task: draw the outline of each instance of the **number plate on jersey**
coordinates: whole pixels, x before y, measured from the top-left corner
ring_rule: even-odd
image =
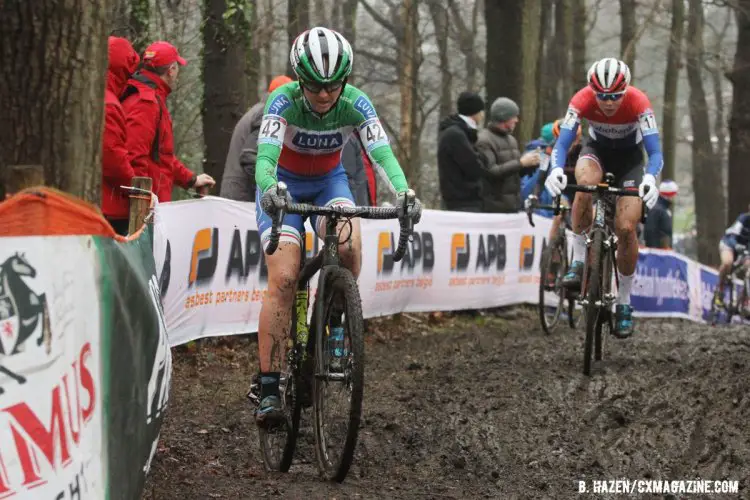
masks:
[[[284,135],[287,123],[285,119],[277,115],[265,115],[262,120],[259,135],[258,144],[271,144],[278,147],[282,147]]]

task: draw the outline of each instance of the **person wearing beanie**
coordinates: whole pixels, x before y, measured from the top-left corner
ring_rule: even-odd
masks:
[[[277,75],[269,84],[267,93],[241,117],[234,129],[230,142],[220,189],[220,196],[232,200],[249,202],[254,201],[256,188],[255,179],[255,166],[257,151],[257,142],[265,104],[268,95],[278,88],[293,81],[290,77],[283,75]]]
[[[672,249],[673,225],[673,214],[672,210],[674,199],[678,192],[678,184],[672,180],[663,180],[659,187],[659,198],[655,206],[649,210],[644,227],[644,242],[646,247],[655,248],[668,249]]]
[[[519,119],[520,110],[514,101],[505,97],[499,97],[491,105],[487,128],[481,130],[478,135],[477,146],[485,159],[485,172],[481,179],[482,211],[488,213],[515,213],[522,209],[521,192],[521,176],[531,174],[539,166],[541,158],[539,152],[535,150],[521,154],[517,141],[512,134]]]
[[[444,118],[439,125],[438,136],[438,168],[440,189],[443,209],[452,211],[481,212],[481,205],[479,187],[480,178],[484,169],[483,159],[476,147],[478,129],[483,123],[485,103],[476,92],[464,91],[459,96],[457,102],[457,113]]]

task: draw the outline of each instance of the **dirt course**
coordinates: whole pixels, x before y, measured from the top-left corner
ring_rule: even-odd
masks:
[[[237,338],[201,346],[195,353],[176,349],[170,408],[143,499],[360,498],[414,499],[531,498],[580,498],[577,482],[598,479],[727,479],[739,481],[739,495],[679,495],[666,498],[750,498],[750,328],[741,326],[709,327],[683,321],[639,320],[636,336],[628,341],[607,340],[604,360],[590,379],[581,374],[582,334],[564,327],[549,337],[541,331],[533,309],[518,309],[481,317],[463,315],[431,321],[425,316],[369,323],[365,411],[355,461],[346,481],[340,485],[321,482],[315,470],[311,431],[304,431],[294,464],[288,474],[267,473],[263,467],[250,405],[244,397],[256,367],[256,343]]]

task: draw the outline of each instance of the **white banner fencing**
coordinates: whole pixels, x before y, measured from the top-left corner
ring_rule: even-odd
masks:
[[[395,264],[390,256],[398,237],[398,221],[362,221],[362,269],[359,281],[365,318],[404,312],[475,309],[538,301],[539,260],[550,228],[550,220],[535,217],[536,228],[529,225],[524,214],[478,214],[425,210],[406,257]],[[254,203],[237,202],[215,197],[201,199],[161,204],[157,206],[154,251],[157,270],[162,276],[162,298],[171,344],[178,345],[200,337],[256,332],[262,298],[267,284],[267,272],[256,224]],[[633,292],[633,305],[639,316],[665,316],[703,321],[716,281],[715,272],[673,252],[642,250]],[[307,240],[311,255],[318,250],[319,240],[308,231]]]

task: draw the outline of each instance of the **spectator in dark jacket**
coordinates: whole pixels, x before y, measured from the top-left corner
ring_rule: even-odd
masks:
[[[186,60],[179,56],[177,49],[167,42],[159,41],[151,44],[145,51],[142,58],[143,68],[130,79],[122,97],[122,105],[125,112],[128,138],[127,144],[130,160],[136,175],[152,177],[152,190],[161,202],[171,201],[172,188],[175,183],[183,188],[213,186],[215,182],[212,177],[206,174],[194,175],[174,154],[174,142],[172,120],[166,104],[166,99],[176,85],[180,66],[187,64]]]
[[[457,103],[457,113],[446,118],[439,124],[438,145],[438,172],[443,209],[454,211],[480,212],[479,181],[482,171],[481,156],[475,146],[477,139],[477,130],[484,118],[484,102],[480,96],[473,92],[465,91],[460,94]]]
[[[660,184],[659,191],[659,198],[655,206],[649,210],[647,216],[644,228],[644,242],[646,247],[655,248],[668,249],[672,249],[673,223],[672,210],[673,200],[678,191],[678,185],[673,180],[665,180]]]
[[[126,126],[126,121],[119,97],[132,73],[136,70],[140,58],[129,41],[123,38],[109,36],[108,51],[109,58],[105,92],[105,115],[103,135],[102,164],[102,213],[112,226],[116,233],[124,236],[128,234],[129,197],[119,186],[130,185],[135,174],[128,157]]]
[[[263,95],[261,99],[246,112],[238,122],[234,129],[230,143],[220,189],[220,196],[233,200],[250,202],[255,200],[255,165],[257,153],[257,142],[267,95]],[[279,75],[272,79],[268,88],[269,94],[282,85],[292,82],[292,79],[284,75]]]
[[[494,101],[491,107],[487,128],[481,130],[478,135],[477,147],[485,158],[485,172],[481,179],[482,211],[490,213],[513,213],[521,210],[520,187],[521,176],[530,173],[540,164],[540,154],[536,151],[531,151],[521,155],[517,141],[512,134],[519,119],[519,109],[516,103],[509,98],[501,97]]]

